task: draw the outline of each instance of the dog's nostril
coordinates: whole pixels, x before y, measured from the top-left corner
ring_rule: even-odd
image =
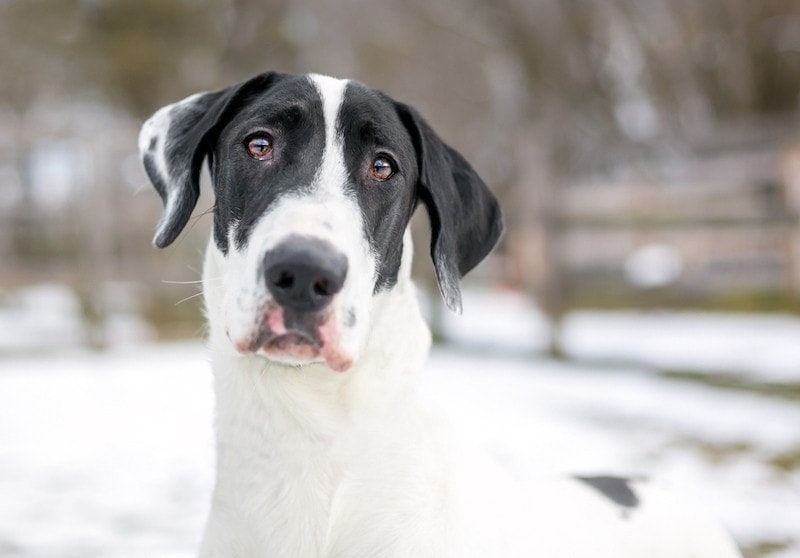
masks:
[[[272,283],[277,287],[281,289],[291,289],[294,285],[295,281],[295,277],[293,273],[289,271],[282,271],[276,280]]]
[[[327,278],[323,278],[316,280],[313,286],[313,290],[316,295],[323,296],[328,296],[333,293],[329,293],[329,282]]]

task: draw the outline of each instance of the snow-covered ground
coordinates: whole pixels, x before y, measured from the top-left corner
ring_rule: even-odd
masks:
[[[485,297],[472,293],[465,301],[465,315],[460,321],[446,320],[448,337],[462,341],[462,347],[435,349],[421,378],[423,393],[440,404],[456,425],[518,476],[556,472],[641,474],[667,482],[698,497],[725,521],[750,556],[800,558],[800,401],[741,390],[724,390],[661,376],[655,372],[664,367],[739,374],[797,385],[800,381],[800,320],[790,318],[668,314],[579,313],[567,319],[563,333],[566,349],[578,361],[556,362],[527,353],[546,342],[547,330],[533,308],[516,295]],[[0,357],[0,557],[77,557],[192,556],[200,537],[213,479],[212,398],[208,356],[199,341],[180,344],[128,344],[99,354],[76,349],[50,353]],[[520,350],[503,355],[497,348]],[[609,364],[626,360],[638,365]]]
[[[780,314],[766,315],[684,312],[653,310],[648,312],[636,311],[577,311],[566,315],[560,327],[561,349],[571,359],[596,364],[635,364],[662,370],[717,374],[755,382],[800,384],[800,317]],[[446,337],[459,343],[495,349],[534,352],[540,352],[548,346],[551,332],[547,321],[530,300],[516,292],[494,292],[466,291],[464,298],[464,317],[445,314],[444,327]]]

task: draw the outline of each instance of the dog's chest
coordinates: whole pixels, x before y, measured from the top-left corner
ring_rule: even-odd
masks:
[[[328,395],[323,388],[297,398],[304,386],[289,384],[271,385],[242,373],[217,376],[218,477],[209,529],[215,533],[228,532],[228,539],[245,548],[245,555],[296,556],[353,556],[353,548],[364,548],[364,555],[380,556],[373,551],[384,547],[387,555],[398,555],[398,547],[424,542],[431,547],[421,555],[430,555],[451,519],[445,508],[449,498],[449,485],[439,450],[417,409],[401,397],[392,403],[342,412],[322,405]]]

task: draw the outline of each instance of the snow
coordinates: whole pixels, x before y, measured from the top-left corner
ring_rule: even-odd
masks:
[[[496,291],[464,290],[462,294],[463,312],[461,316],[448,312],[443,314],[441,328],[445,338],[456,343],[477,347],[505,351],[542,351],[547,348],[551,334],[549,322],[528,297],[516,291]],[[427,309],[433,304],[440,304],[436,298],[432,301],[423,298],[422,308]]]
[[[626,258],[623,268],[626,280],[631,284],[642,289],[650,289],[668,286],[676,281],[683,270],[683,264],[679,251],[673,245],[658,243],[651,243],[638,248]]]
[[[663,370],[725,375],[756,382],[800,383],[800,317],[780,314],[764,315],[688,312],[655,310],[651,311],[578,311],[567,314],[559,327],[563,353],[573,359],[590,363],[603,363],[646,366],[654,371]],[[549,345],[551,331],[546,319],[532,302],[517,292],[466,291],[464,295],[464,320],[452,314],[446,315],[443,326],[445,337],[455,343],[496,350],[514,350],[518,352],[541,352]]]
[[[655,311],[651,312],[579,312],[568,316],[563,324],[565,352],[575,358],[591,360],[623,360],[647,364],[661,369],[693,371],[733,375],[750,380],[768,382],[800,382],[800,318],[784,315],[759,315],[713,314]]]
[[[85,330],[80,300],[68,287],[58,284],[43,283],[18,290],[3,297],[0,307],[0,354],[41,348],[45,346],[50,349],[62,349],[74,346],[85,342]]]
[[[0,292],[0,355],[39,352],[50,352],[67,350],[90,343],[92,326],[87,323],[81,300],[69,287],[56,283],[39,283],[7,293]],[[105,310],[104,320],[93,328],[101,327],[102,342],[112,345],[120,345],[150,340],[155,337],[154,328],[145,321],[137,311],[141,306],[141,296],[135,284],[120,282],[107,282],[96,288],[96,303]]]
[[[521,478],[532,474],[570,471],[585,474],[646,475],[697,497],[725,522],[740,542],[750,546],[761,540],[793,541],[795,551],[786,556],[800,556],[800,471],[778,472],[768,464],[770,458],[788,450],[800,451],[800,406],[751,394],[731,392],[660,378],[644,370],[589,368],[544,360],[488,358],[439,350],[433,353],[425,386],[432,396],[437,396],[455,422],[492,453],[494,457]],[[707,451],[738,447],[747,449],[710,459]]]
[[[59,358],[50,356],[0,361],[0,495],[0,555],[33,557],[72,556],[89,558],[95,556],[190,556],[199,539],[213,476],[212,409],[210,374],[201,346],[195,345],[145,346],[99,354],[73,354]]]
[[[741,390],[726,390],[658,375],[658,369],[687,369],[797,385],[799,380],[800,320],[790,316],[730,316],[665,312],[582,312],[568,315],[561,333],[570,361],[552,361],[536,354],[548,343],[549,327],[533,305],[517,293],[465,293],[465,316],[445,318],[445,336],[460,343],[435,349],[421,377],[421,392],[446,412],[461,435],[469,437],[520,479],[540,474],[636,474],[662,481],[691,494],[723,519],[739,542],[748,548],[769,544],[781,545],[769,558],[800,558],[800,405],[797,400]],[[24,337],[24,330],[0,319],[0,525],[0,555],[27,558],[62,557],[194,556],[210,501],[214,466],[212,429],[213,401],[208,354],[199,341],[174,344],[126,343],[100,353],[78,348],[3,352],[6,343]],[[48,287],[49,309],[62,307],[64,318],[52,317],[54,331],[69,329],[75,308],[66,293]],[[37,303],[14,298],[18,324],[26,324],[23,310]]]

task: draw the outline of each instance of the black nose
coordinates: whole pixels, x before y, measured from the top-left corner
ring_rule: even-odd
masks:
[[[324,308],[341,289],[344,283],[348,267],[347,258],[330,244],[317,239],[295,236],[287,239],[264,255],[264,271],[268,289],[277,302],[285,308],[301,312],[312,312]]]

